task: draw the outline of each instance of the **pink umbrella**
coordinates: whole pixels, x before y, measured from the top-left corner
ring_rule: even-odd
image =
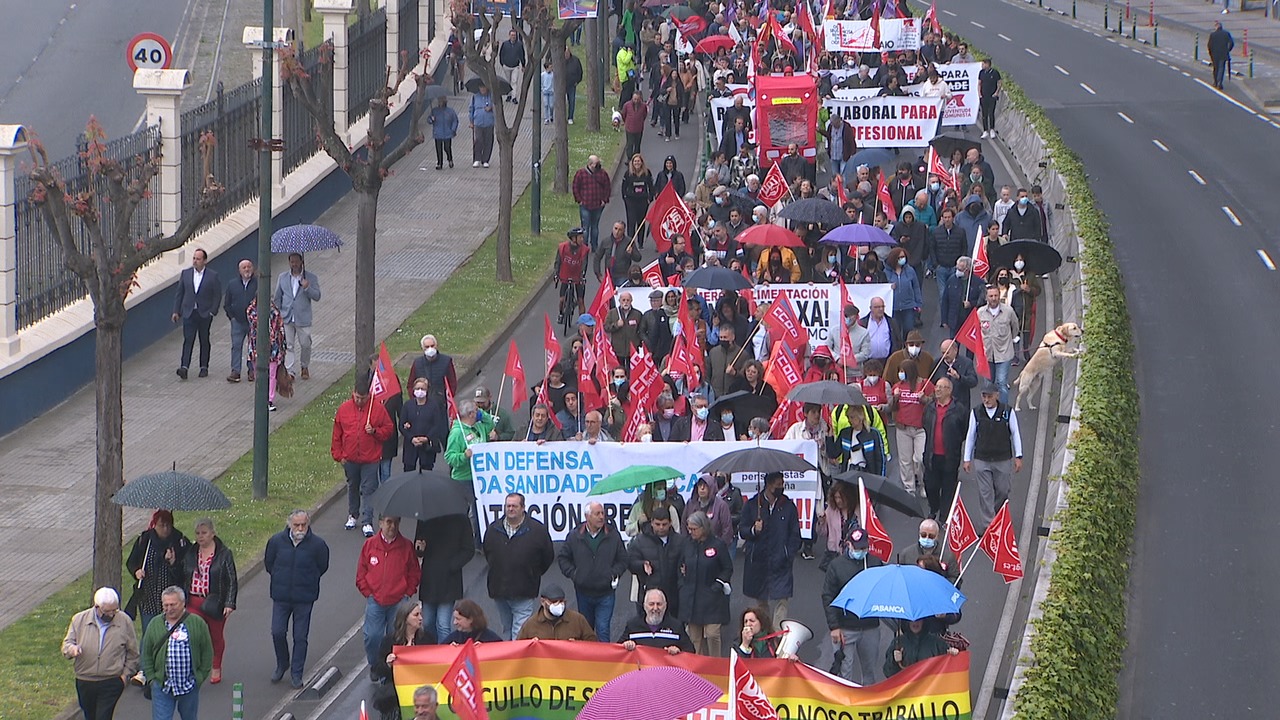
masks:
[[[698,675],[685,669],[672,667],[651,667],[628,672],[611,680],[594,693],[578,716],[577,720],[673,720],[705,708],[725,694],[719,687]],[[637,698],[660,699],[656,702],[637,702]]]

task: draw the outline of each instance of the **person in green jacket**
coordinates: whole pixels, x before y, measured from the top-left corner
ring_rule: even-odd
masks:
[[[471,456],[471,446],[488,441],[495,430],[493,416],[476,407],[476,403],[470,400],[464,400],[458,403],[458,417],[451,426],[445,450],[445,458],[451,469],[451,476],[454,480],[471,484],[473,479],[470,460]]]
[[[492,397],[488,388],[484,386],[478,386],[474,394],[474,402],[478,410],[484,411],[486,420],[492,420],[494,428],[488,436],[488,441],[511,441],[516,436],[510,417],[510,413],[497,414],[500,410],[494,407]]]
[[[161,592],[162,614],[152,619],[144,631],[141,649],[141,662],[144,675],[150,683],[154,719],[172,720],[175,709],[184,720],[195,717],[198,708],[200,687],[210,676],[213,663],[213,646],[207,623],[197,615],[186,612],[186,594],[180,587],[170,586]],[[169,654],[175,650],[186,655],[182,657],[175,655],[171,664]],[[182,677],[170,674],[180,669]]]
[[[887,649],[885,662],[883,667],[886,678],[891,677],[900,671],[917,662],[945,654],[956,655],[958,651],[948,646],[940,635],[925,630],[925,621],[921,619],[903,623],[901,630]]]
[[[630,99],[635,92],[638,73],[636,66],[635,53],[629,45],[624,45],[616,54],[615,62],[617,69],[617,73],[619,93],[619,106],[625,101]]]

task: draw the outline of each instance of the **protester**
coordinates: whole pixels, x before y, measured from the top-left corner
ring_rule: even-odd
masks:
[[[425,378],[429,380],[430,396],[438,401],[442,407],[446,405],[447,398],[450,394],[457,396],[458,386],[456,368],[450,355],[440,352],[437,339],[433,334],[425,334],[420,341],[422,355],[416,358],[412,364],[409,375],[406,381],[412,387],[418,378]]]
[[[393,675],[393,668],[397,658],[394,649],[398,646],[436,645],[437,638],[430,625],[425,622],[421,602],[406,600],[397,606],[391,630],[382,638],[377,653],[377,663],[371,667],[371,676],[378,685],[374,695],[373,705],[382,715],[385,720],[399,720],[401,716],[398,698]]]
[[[743,583],[743,593],[762,607],[769,607],[771,616],[779,623],[786,619],[789,600],[794,593],[793,564],[801,543],[798,513],[795,503],[784,494],[785,480],[780,472],[771,472],[764,475],[764,489],[744,505],[740,526],[740,535],[746,541]]]
[[[599,638],[606,640],[611,636],[611,627],[618,583],[629,567],[626,547],[616,526],[606,520],[604,508],[600,502],[591,502],[587,504],[584,522],[567,535],[557,554],[558,565],[563,575],[573,583],[578,611],[585,616]]]
[[[478,644],[488,642],[502,642],[502,638],[488,628],[487,619],[483,611],[475,601],[463,597],[455,603],[453,609],[453,632],[441,640],[441,644],[456,645],[464,644],[469,640]]]
[[[757,607],[752,607],[744,610],[741,615],[739,643],[732,648],[739,657],[752,658],[777,658],[781,638],[775,633],[773,624],[767,610]]]
[[[401,408],[400,433],[403,440],[402,459],[404,472],[432,470],[438,453],[443,447],[447,434],[447,418],[445,408],[430,394],[430,381],[424,376],[413,381],[412,400]]]
[[[452,630],[452,616],[455,603],[463,597],[463,569],[474,556],[469,520],[465,516],[454,514],[416,522],[414,550],[421,559],[419,598],[423,604],[425,623],[434,624],[434,632],[437,638],[445,638]]]
[[[361,550],[356,570],[356,588],[365,598],[363,633],[363,645],[370,668],[370,678],[374,683],[379,681],[377,669],[380,645],[384,637],[391,632],[397,606],[409,597],[419,587],[421,570],[416,558],[413,544],[400,533],[400,516],[383,515],[379,520],[379,532],[365,541]]]
[[[1009,386],[1008,377],[1010,368],[1015,357],[1016,343],[1020,342],[1020,326],[1018,318],[1012,308],[1001,301],[1001,290],[994,286],[986,289],[986,304],[977,310],[985,354],[990,366],[990,374],[998,390],[1000,404],[1007,404]]]
[[[172,720],[175,711],[185,720],[197,720],[200,686],[211,677],[214,655],[214,651],[209,629],[200,615],[188,612],[188,599],[181,587],[171,586],[162,592],[163,613],[150,623],[144,633],[140,653],[143,673],[151,684],[152,720]]]
[[[679,573],[684,554],[685,537],[675,532],[673,528],[673,519],[680,517],[666,505],[657,505],[647,512],[648,522],[640,534],[634,537],[628,548],[628,560],[629,568],[634,577],[634,589],[632,596],[641,612],[645,592],[651,589],[661,590],[665,598],[672,598],[671,613],[679,616]]]
[[[954,562],[950,563],[943,562],[943,555],[946,549],[940,534],[940,522],[931,518],[926,518],[919,523],[917,542],[906,548],[898,554],[897,560],[899,564],[907,565],[918,564],[919,559],[928,557],[937,559],[945,577],[954,584],[959,578],[960,569]]]
[[[886,657],[883,668],[887,679],[911,665],[926,659],[946,654],[954,655],[958,654],[958,650],[949,647],[938,634],[927,631],[925,620],[913,620],[904,623],[886,652]]]
[[[271,632],[277,665],[271,676],[271,683],[279,682],[286,672],[290,673],[292,688],[302,688],[313,605],[319,597],[321,579],[329,567],[329,548],[326,542],[312,531],[309,512],[299,509],[289,514],[287,528],[268,539],[264,556],[264,568],[270,576],[270,596],[273,602]],[[291,619],[293,630],[293,646],[291,655],[288,643],[288,626]]]
[[[331,458],[343,466],[348,488],[348,515],[345,528],[350,531],[360,524],[365,538],[373,537],[374,532],[371,499],[380,484],[379,475],[384,443],[393,436],[395,429],[385,408],[370,397],[371,374],[366,371],[357,374],[352,395],[341,404],[335,414],[331,446]]]
[[[999,389],[989,381],[981,388],[982,404],[970,413],[963,451],[963,466],[966,473],[972,473],[978,485],[981,521],[978,527],[984,529],[989,525],[998,509],[1008,499],[1013,474],[1022,470],[1022,444],[1015,411],[998,398]]]
[[[693,644],[686,632],[683,624],[669,613],[666,595],[662,590],[654,588],[644,592],[641,611],[634,617],[628,621],[622,633],[620,644],[628,651],[633,650],[640,645],[664,649],[671,655],[677,655],[683,652],[696,652]]]
[[[515,639],[520,640],[538,639],[547,640],[569,640],[594,641],[598,639],[590,621],[581,613],[566,606],[565,599],[565,592],[558,584],[550,583],[544,585],[539,596],[539,607],[523,624],[519,633]]]
[[[880,638],[878,618],[864,618],[831,604],[849,581],[865,569],[884,565],[878,557],[868,554],[869,538],[863,529],[855,528],[842,540],[842,549],[827,568],[822,591],[822,601],[832,644],[836,650],[836,656],[841,659],[838,673],[845,679],[865,686],[875,683],[875,660],[879,652]]]
[[[923,481],[930,517],[945,521],[957,488],[962,445],[968,422],[968,407],[954,398],[952,379],[942,376],[935,385],[933,402],[926,402],[924,406],[923,424],[925,432],[923,460],[924,473]]]
[[[184,581],[183,585],[188,611],[204,620],[211,638],[213,653],[211,672],[208,679],[211,684],[220,684],[223,654],[225,650],[224,628],[227,620],[237,607],[238,577],[233,553],[216,534],[213,521],[204,517],[195,524],[195,542],[187,547],[181,559]]]
[[[546,525],[526,514],[524,494],[510,492],[505,499],[503,516],[488,526],[483,540],[483,552],[488,565],[487,587],[489,595],[496,604],[507,638],[514,640],[525,622],[533,613],[537,605],[538,590],[541,579],[555,560],[555,551]]]
[[[687,629],[695,652],[721,658],[721,626],[729,621],[729,596],[731,589],[729,584],[733,574],[733,562],[725,542],[715,535],[711,521],[703,511],[697,511],[688,516],[686,523],[688,536],[681,565],[680,585],[682,617],[687,622]]]

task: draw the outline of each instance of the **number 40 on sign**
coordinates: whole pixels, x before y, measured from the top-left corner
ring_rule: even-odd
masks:
[[[171,47],[167,40],[159,34],[148,32],[144,32],[135,36],[127,45],[127,61],[131,71],[135,72],[140,69],[166,69],[171,66],[173,54]]]

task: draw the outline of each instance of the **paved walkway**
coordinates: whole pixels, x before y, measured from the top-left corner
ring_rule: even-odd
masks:
[[[85,387],[66,402],[0,440],[0,506],[6,509],[0,521],[0,627],[7,627],[67,583],[91,568],[91,542],[94,505],[95,435],[93,387]],[[470,132],[463,128],[455,142],[456,170],[435,171],[433,143],[429,140],[397,165],[380,196],[377,337],[385,337],[432,294],[496,227],[496,217],[479,209],[496,207],[498,191],[497,147],[490,170],[470,168]],[[214,321],[211,377],[180,382],[175,373],[181,346],[181,332],[173,332],[124,364],[125,479],[170,468],[176,460],[180,469],[214,479],[252,446],[253,383],[228,384],[230,346],[228,322],[223,315]],[[311,381],[298,381],[293,399],[278,399],[279,411],[271,415],[274,429],[351,369],[354,359],[350,349],[354,334],[354,252],[328,252],[308,257],[308,268],[320,278],[323,297],[316,307]],[[356,215],[355,195],[345,196],[317,221],[354,243]],[[516,158],[531,156],[531,129],[544,131],[544,149],[552,146],[551,128],[527,119],[515,148]],[[128,539],[145,527],[144,511],[125,508],[125,535]],[[518,198],[529,181],[517,160],[514,192]],[[461,116],[465,111],[464,98],[450,99]],[[478,212],[458,212],[461,198]],[[271,276],[287,268],[281,257]]]

